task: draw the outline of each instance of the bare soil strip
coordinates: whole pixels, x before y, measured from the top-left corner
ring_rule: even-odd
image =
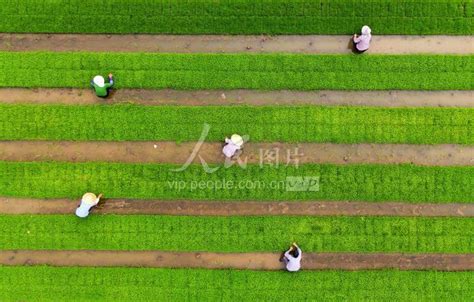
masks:
[[[91,89],[34,89],[12,88],[0,88],[0,103],[68,104],[107,104],[124,103],[146,105],[184,105],[193,106],[216,105],[250,105],[254,106],[273,105],[329,105],[400,107],[474,107],[474,91],[332,91],[328,90],[314,91],[266,91],[244,90],[216,90],[186,91],[168,90],[121,89],[112,92],[111,96],[105,100],[96,97]]]
[[[148,215],[173,215],[196,216],[275,216],[279,215],[302,216],[413,216],[439,217],[443,216],[450,217],[474,217],[474,203],[460,204],[456,203],[440,204],[432,203],[414,204],[398,202],[382,202],[328,201],[298,202],[274,202],[252,201],[227,201],[223,202],[207,201],[172,201],[150,200],[116,199],[103,199],[97,207],[93,209],[93,214]],[[40,199],[0,197],[0,214],[68,214],[72,216],[80,200],[58,199]]]
[[[0,34],[0,51],[68,51],[147,52],[198,53],[207,53],[211,52],[220,53],[244,52],[253,53],[283,52],[292,53],[351,53],[350,42],[351,36],[310,35],[252,36],[206,35],[106,35],[58,34]],[[382,36],[374,35],[369,53],[378,54],[410,54],[414,53],[457,54],[466,54],[474,52],[474,36],[468,36]]]
[[[443,166],[457,166],[474,165],[474,146],[452,145],[419,145],[397,144],[357,144],[303,143],[294,144],[288,143],[247,143],[244,148],[239,160],[247,163],[267,165],[292,165],[310,163],[326,163],[345,164],[366,163],[387,164],[412,163],[420,165]],[[158,142],[99,142],[42,141],[0,141],[0,160],[13,161],[56,161],[83,162],[92,161],[138,163],[166,163],[183,164],[190,158],[197,142],[191,142],[179,143],[162,141]],[[221,150],[223,145],[219,143],[204,143],[194,158],[193,163],[199,163],[201,157],[208,163],[225,163],[225,158]]]
[[[226,253],[192,252],[135,251],[38,251],[16,250],[14,251],[0,251],[0,265],[41,265],[64,266],[109,267],[140,267],[173,268],[243,269],[260,270],[279,270],[284,269],[283,264],[278,261],[280,253]],[[343,270],[390,269],[411,270],[474,271],[474,254],[368,254],[346,253],[304,253],[302,260],[302,269],[309,270],[338,269]]]

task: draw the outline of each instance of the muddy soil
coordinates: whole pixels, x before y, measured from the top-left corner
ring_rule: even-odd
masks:
[[[367,163],[387,164],[410,163],[421,165],[438,165],[443,166],[474,165],[474,146],[450,145],[419,145],[397,144],[358,144],[302,143],[298,144],[282,143],[246,143],[240,158],[248,163],[266,165],[296,165],[308,163],[327,163],[344,164]],[[184,164],[190,157],[196,145],[195,142],[178,143],[172,142],[91,142],[46,141],[0,141],[0,160],[15,161],[59,161],[80,162],[93,161],[139,163],[165,163]],[[221,151],[222,143],[204,143],[194,159],[193,163],[200,163],[200,156],[208,163],[225,163],[225,158]]]
[[[316,35],[292,36],[285,35],[277,36],[239,36],[217,35],[100,35],[58,34],[0,34],[0,51],[92,51],[115,52],[162,52],[185,53],[231,53],[236,52],[259,53],[281,52],[294,53],[352,53],[349,44],[352,36],[338,36]],[[400,54],[423,53],[456,54],[466,54],[474,52],[474,36],[382,36],[374,35],[368,53],[379,54]]]
[[[443,216],[460,217],[474,217],[474,203],[459,204],[455,203],[438,204],[434,203],[427,203],[417,204],[397,202],[377,202],[333,201],[292,202],[230,201],[221,202],[211,201],[172,201],[150,200],[116,199],[103,199],[97,207],[92,210],[92,214],[149,215],[175,215],[198,216],[275,216],[279,215],[302,216],[404,216],[420,216],[439,217]],[[73,214],[80,200],[56,199],[33,199],[0,197],[0,214]]]
[[[54,266],[119,267],[123,266],[128,267],[197,268],[222,269],[279,270],[285,269],[283,264],[278,261],[280,253],[226,253],[192,252],[136,251],[23,251],[0,251],[0,265],[49,265]],[[337,269],[344,270],[390,269],[411,270],[474,271],[474,254],[384,254],[380,253],[372,254],[342,253],[304,253],[302,259],[302,269],[307,270]]]
[[[250,105],[254,106],[275,105],[329,105],[400,107],[474,107],[474,91],[331,91],[327,90],[315,91],[285,91],[225,90],[181,91],[167,89],[161,90],[127,89],[121,89],[113,92],[111,96],[105,100],[96,97],[90,89],[34,89],[12,88],[0,88],[0,103],[68,104],[107,104],[124,103],[146,105],[184,105],[193,106],[216,105]]]

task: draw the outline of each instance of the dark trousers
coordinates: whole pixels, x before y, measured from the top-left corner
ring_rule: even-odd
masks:
[[[364,50],[362,51],[356,48],[357,44],[353,42],[353,44],[352,42],[353,46],[352,49],[353,53],[360,54],[361,54],[368,50]]]

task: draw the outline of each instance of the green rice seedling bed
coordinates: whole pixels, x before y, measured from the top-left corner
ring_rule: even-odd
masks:
[[[473,55],[372,55],[368,56],[340,55],[266,54],[183,54],[147,53],[27,52],[0,52],[0,87],[89,87],[91,78],[97,74],[115,73],[117,88],[139,88],[158,89],[162,88],[185,89],[249,89],[276,90],[280,89],[301,90],[335,89],[340,90],[382,90],[393,89],[416,90],[473,90],[472,71],[473,73]]]
[[[451,202],[473,202],[474,166],[459,167],[357,164],[351,165],[317,164],[308,164],[286,167],[282,164],[279,168],[266,165],[250,164],[243,168],[235,165],[227,168],[223,166],[210,166],[219,169],[213,173],[207,173],[201,165],[191,165],[181,172],[172,171],[183,167],[180,165],[154,164],[99,163],[95,162],[81,163],[46,162],[4,162],[0,163],[0,196],[43,198],[79,198],[86,191],[101,192],[108,198],[130,198],[176,200],[180,199],[193,200],[285,200],[289,201],[306,200],[398,201],[411,203],[428,202],[446,203]],[[295,186],[295,182],[288,182],[288,177],[316,177],[315,182],[306,181],[307,185]]]
[[[0,104],[0,140],[67,140],[82,141],[86,140],[115,141],[167,140],[176,141],[197,141],[200,137],[205,123],[211,126],[206,141],[220,141],[232,133],[247,134],[252,142],[289,142],[380,143],[438,144],[443,143],[474,144],[474,108],[387,108],[365,107],[283,106],[152,106],[128,105],[34,105]]]
[[[277,301],[285,300],[336,301],[360,301],[371,299],[382,301],[431,301],[435,300],[468,302],[474,300],[474,275],[470,272],[400,271],[393,270],[377,271],[302,271],[296,274],[290,274],[286,272],[226,270],[181,269],[131,268],[47,267],[42,266],[22,267],[5,267],[0,267],[0,289],[0,300],[5,301],[56,301],[60,300],[88,301],[92,300],[111,301]]]
[[[284,250],[289,242],[299,242],[305,252],[398,252],[421,253],[474,253],[474,218],[382,217],[378,216],[356,217],[339,216],[335,217],[247,216],[231,216],[227,217],[138,215],[93,215],[85,219],[78,218],[72,212],[71,215],[0,215],[0,249],[9,250],[132,250],[197,251],[222,252],[273,252]]]
[[[365,24],[371,25],[377,34],[472,34],[473,30],[471,25],[473,13],[472,2],[465,0],[444,0],[432,1],[426,0],[408,1],[378,0],[374,1],[364,0],[355,2],[348,0],[219,0],[164,1],[126,0],[110,0],[100,4],[92,0],[71,0],[66,2],[50,0],[21,0],[2,0],[0,32],[81,33],[119,33],[212,34],[351,34],[359,30]]]

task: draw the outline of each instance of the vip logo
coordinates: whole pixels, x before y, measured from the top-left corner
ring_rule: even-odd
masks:
[[[310,191],[315,192],[319,191],[320,186],[319,185],[320,176],[287,176],[286,179],[286,191],[293,192],[299,192]]]

